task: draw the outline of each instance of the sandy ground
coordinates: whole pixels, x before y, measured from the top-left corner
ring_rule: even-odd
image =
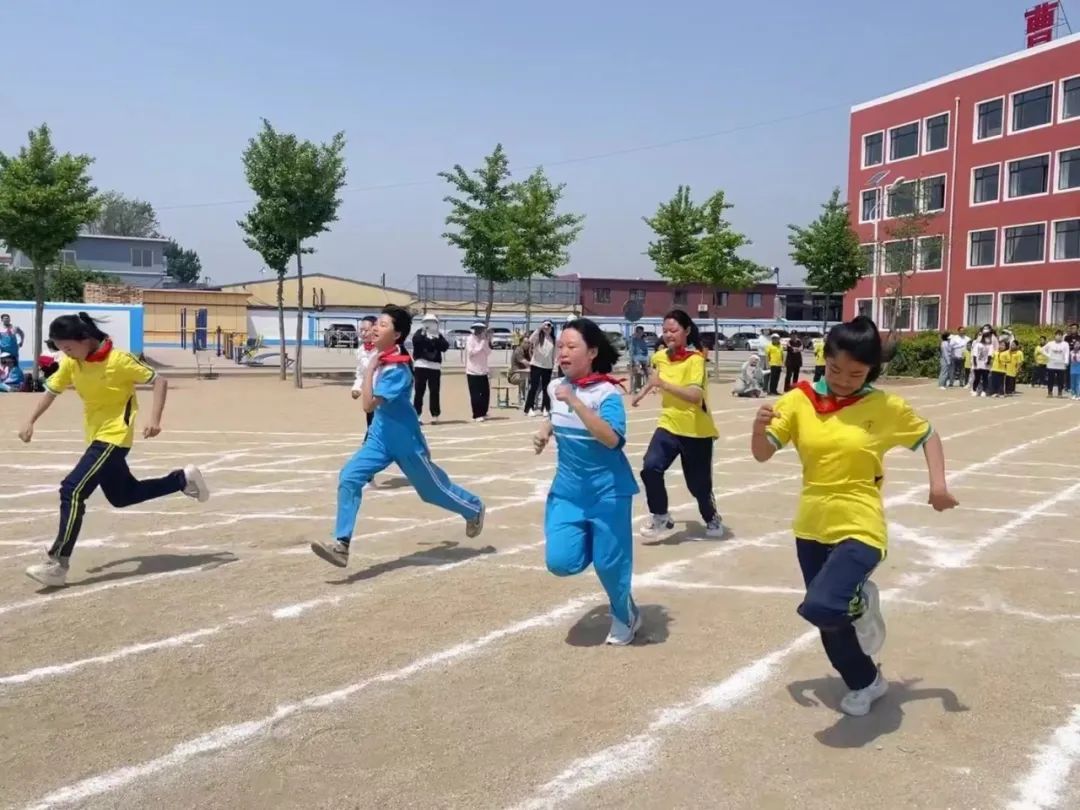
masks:
[[[732,537],[709,542],[677,469],[668,478],[680,532],[656,546],[637,542],[635,592],[647,615],[644,642],[622,649],[603,647],[607,609],[593,574],[558,580],[543,569],[542,509],[554,462],[553,448],[538,458],[529,445],[536,423],[510,411],[483,425],[468,423],[464,378],[446,379],[444,424],[426,429],[436,461],[488,503],[487,529],[476,541],[465,540],[462,521],[426,505],[391,470],[367,493],[349,570],[333,569],[308,552],[308,542],[331,533],[337,470],[359,442],[363,420],[345,385],[311,383],[302,393],[272,380],[176,381],[161,437],[136,445],[132,468],[149,476],[192,461],[203,466],[216,496],[204,506],[178,496],[118,512],[93,496],[67,590],[42,592],[22,574],[55,530],[56,486],[81,450],[77,399],[68,395],[46,416],[31,447],[13,435],[31,401],[24,396],[1,396],[0,591],[0,806],[124,808],[549,808],[1080,808],[1080,405],[1027,390],[1013,400],[984,400],[922,384],[903,389],[945,437],[951,480],[963,508],[941,516],[927,506],[922,454],[892,453],[886,482],[893,550],[878,575],[890,629],[882,663],[892,689],[867,718],[845,718],[836,709],[844,689],[796,612],[800,581],[788,526],[799,490],[797,458],[789,451],[760,466],[747,455],[750,415],[755,405],[714,389],[711,401],[721,433],[715,452],[715,491]],[[628,450],[637,468],[657,417],[655,400],[632,414]]]

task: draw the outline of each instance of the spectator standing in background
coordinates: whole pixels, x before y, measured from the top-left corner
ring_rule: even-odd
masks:
[[[1080,400],[1080,339],[1073,342],[1070,352],[1070,388],[1072,399],[1076,400]]]
[[[964,378],[964,353],[968,346],[968,341],[964,334],[963,328],[958,328],[956,332],[951,335],[950,340],[952,351],[953,364],[952,379],[949,384],[950,386],[954,384],[962,386],[966,385]]]
[[[531,349],[529,386],[524,407],[524,413],[538,416],[550,414],[551,405],[548,389],[552,376],[555,358],[556,337],[553,323],[547,319],[529,339]]]
[[[770,338],[770,342],[766,347],[765,353],[769,368],[768,389],[768,393],[772,395],[779,395],[778,387],[784,364],[783,356],[784,354],[779,335],[774,332]]]
[[[786,370],[784,388],[785,391],[791,390],[797,383],[801,372],[803,343],[799,337],[793,334],[790,338],[786,352],[785,365]]]
[[[971,396],[988,396],[990,389],[989,378],[991,361],[993,356],[993,341],[991,332],[984,331],[978,340],[974,341],[971,349],[974,374]]]
[[[517,386],[519,403],[523,405],[526,399],[529,384],[531,347],[528,341],[522,339],[512,352],[510,363],[511,368],[507,375],[509,383]]]
[[[441,413],[440,395],[441,381],[441,365],[443,354],[450,348],[447,339],[440,333],[438,317],[429,313],[421,318],[422,326],[414,335],[412,348],[414,371],[414,393],[413,404],[418,417],[422,417],[424,394],[430,389],[429,409],[432,417],[432,424],[438,424]]]
[[[23,346],[25,339],[25,335],[21,329],[12,325],[10,315],[6,313],[0,314],[0,352],[8,353],[14,357],[17,365],[19,357],[19,350]]]
[[[941,341],[939,345],[939,387],[943,390],[952,384],[953,368],[953,345],[950,334],[947,332],[941,333]]]
[[[1046,384],[1047,358],[1045,347],[1048,339],[1044,336],[1039,336],[1037,340],[1037,344],[1034,351],[1035,364],[1033,368],[1031,383],[1032,387],[1038,387]]]
[[[466,375],[470,398],[473,422],[486,422],[490,403],[489,358],[492,350],[490,329],[482,322],[472,323],[472,333],[467,337],[465,345]]]
[[[1058,388],[1057,396],[1062,398],[1066,383],[1066,376],[1070,361],[1070,352],[1069,345],[1064,339],[1062,332],[1057,331],[1053,341],[1048,342],[1044,348],[1047,355],[1047,383],[1048,397],[1053,396],[1054,387]]]

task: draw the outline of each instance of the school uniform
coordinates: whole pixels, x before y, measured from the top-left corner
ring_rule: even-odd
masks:
[[[371,343],[362,343],[357,350],[357,356],[356,375],[352,391],[360,393],[362,389],[364,376],[368,367],[375,361],[379,354],[379,350]],[[366,424],[369,430],[373,420],[373,413],[365,413]]]
[[[645,487],[649,511],[654,516],[667,516],[669,503],[664,481],[664,474],[676,458],[681,458],[686,485],[697,501],[701,516],[706,524],[719,517],[712,494],[712,461],[713,445],[718,433],[707,403],[707,368],[705,356],[701,352],[684,350],[674,355],[665,349],[653,354],[652,363],[662,381],[681,387],[700,387],[703,392],[703,401],[694,404],[665,391],[661,395],[661,415],[645,455],[640,476]]]
[[[765,346],[766,361],[769,367],[769,378],[768,393],[775,395],[779,393],[778,388],[781,375],[783,371],[784,357],[783,346],[771,342]]]
[[[970,383],[972,368],[972,354],[970,348],[964,348],[962,356],[962,364],[963,368],[962,381],[962,386],[966,387]]]
[[[817,382],[824,376],[826,363],[825,358],[825,339],[823,338],[815,341],[814,350],[815,365],[814,370],[813,381]]]
[[[1004,363],[1005,367],[1005,394],[1010,396],[1015,394],[1016,386],[1016,381],[1024,360],[1024,355],[1022,350],[1017,349],[1004,352],[1006,356]]]
[[[482,514],[483,504],[478,497],[450,481],[446,473],[431,461],[430,452],[420,428],[418,416],[410,400],[413,376],[408,364],[409,356],[391,353],[381,354],[373,385],[373,395],[383,400],[374,411],[375,415],[363,445],[345,465],[339,476],[335,538],[346,546],[351,540],[361,503],[363,489],[375,476],[395,462],[423,500],[458,514],[468,521],[475,521]]]
[[[58,370],[45,381],[46,390],[53,395],[59,395],[72,386],[84,401],[84,434],[89,446],[75,467],[61,483],[59,532],[48,553],[50,557],[65,563],[71,555],[80,532],[87,499],[99,485],[110,504],[119,509],[186,490],[188,482],[184,470],[176,470],[161,478],[142,480],[135,479],[128,466],[127,457],[133,444],[138,402],[134,386],[154,382],[156,371],[130,353],[113,348],[111,341],[105,340],[97,351],[82,362],[66,356],[60,362]]]
[[[1002,396],[1005,392],[1004,388],[1007,354],[1007,350],[1001,350],[995,352],[991,360],[990,369],[990,393],[994,396]]]
[[[1036,346],[1034,351],[1035,363],[1033,370],[1031,382],[1032,387],[1037,387],[1045,384],[1046,380],[1047,362],[1047,356],[1043,346]]]
[[[559,576],[577,575],[592,564],[609,600],[613,619],[621,623],[624,629],[634,627],[639,616],[631,595],[633,559],[632,502],[638,488],[624,450],[626,430],[626,412],[620,388],[603,375],[591,375],[575,385],[577,397],[604,420],[620,438],[616,448],[608,448],[595,438],[570,406],[554,397],[557,386],[570,383],[565,377],[552,381],[548,389],[552,405],[550,417],[557,448],[557,468],[545,507],[545,557],[548,570]]]
[[[765,434],[778,449],[792,442],[803,464],[803,489],[793,526],[799,563],[808,592],[797,612],[818,628],[829,660],[851,690],[865,689],[877,679],[877,667],[859,645],[853,622],[863,613],[862,587],[886,554],[887,534],[881,490],[884,478],[883,455],[897,445],[918,451],[932,435],[932,428],[901,397],[866,386],[853,397],[839,398],[832,396],[823,381],[813,384],[804,383],[779,399],[774,407],[775,415]]]

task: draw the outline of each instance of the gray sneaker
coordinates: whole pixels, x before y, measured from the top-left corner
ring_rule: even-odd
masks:
[[[635,607],[631,625],[629,627],[613,616],[610,630],[605,642],[606,644],[616,646],[626,646],[631,644],[642,626],[643,620],[640,610]]]
[[[850,716],[864,716],[870,712],[873,703],[888,692],[888,684],[879,671],[874,682],[862,689],[849,691],[841,700],[840,707],[843,712]]]
[[[485,505],[481,504],[480,510],[477,516],[473,519],[466,521],[466,536],[469,538],[474,538],[480,535],[483,529],[486,509]]]
[[[653,515],[649,516],[645,524],[640,530],[640,534],[647,538],[658,538],[673,530],[675,525],[669,514],[659,515]]]
[[[707,538],[723,538],[727,531],[721,517],[718,515],[709,521],[706,527],[705,533]]]
[[[66,587],[66,578],[68,571],[68,563],[48,556],[44,563],[30,566],[25,571],[26,575],[37,582],[47,587]]]
[[[188,465],[183,470],[185,477],[186,483],[183,494],[196,500],[201,503],[208,501],[210,497],[210,490],[199,468],[193,465]]]
[[[312,542],[310,545],[311,549],[317,556],[333,565],[337,567],[343,568],[347,567],[349,552],[349,544],[337,539],[330,541],[324,541]]]
[[[867,579],[862,588],[862,594],[864,606],[863,613],[853,623],[859,644],[864,653],[869,656],[873,656],[880,652],[886,640],[886,625],[881,612],[879,591],[875,583]]]

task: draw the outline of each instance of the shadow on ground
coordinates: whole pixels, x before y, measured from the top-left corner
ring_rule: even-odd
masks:
[[[374,578],[383,574],[409,567],[417,567],[436,566],[465,561],[481,555],[496,553],[496,549],[490,545],[480,548],[461,547],[457,542],[445,541],[432,548],[414,552],[396,559],[378,563],[357,571],[344,579],[327,581],[330,585],[346,585]]]
[[[965,712],[969,709],[950,688],[915,688],[922,678],[913,678],[900,681],[889,681],[889,692],[875,703],[870,713],[863,717],[841,716],[833,725],[814,734],[815,738],[824,745],[834,748],[860,748],[898,730],[904,719],[903,705],[913,701],[940,700],[944,711],[951,713]],[[813,707],[821,705],[839,712],[840,701],[848,689],[839,677],[826,677],[818,679],[795,682],[787,687],[791,696],[800,706]]]
[[[203,567],[209,570],[236,561],[240,559],[229,551],[197,554],[160,554],[131,557],[113,561],[87,569],[87,574],[101,574],[69,583],[68,588],[74,588],[130,578],[191,568]],[[39,593],[47,593],[57,590],[56,588],[44,588]]]
[[[592,608],[571,627],[566,636],[566,644],[579,647],[591,647],[603,645],[610,629],[611,619],[608,606]],[[670,624],[673,620],[665,606],[659,605],[639,605],[643,619],[643,624],[632,645],[659,644],[668,640]]]
[[[725,527],[724,535],[716,539],[705,536],[706,526],[699,522],[687,522],[682,530],[653,541],[643,541],[642,545],[651,547],[662,546],[677,546],[689,542],[723,542],[734,538],[735,534],[729,528]]]

